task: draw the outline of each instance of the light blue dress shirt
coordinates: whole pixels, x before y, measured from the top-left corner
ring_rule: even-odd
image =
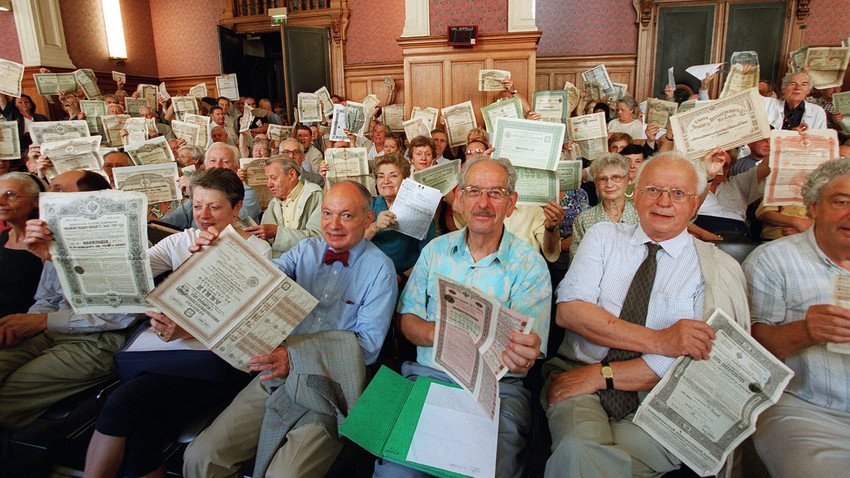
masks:
[[[321,238],[308,238],[300,241],[292,248],[273,261],[281,270],[319,300],[318,304],[293,331],[292,334],[306,334],[335,329],[351,331],[357,335],[367,365],[375,362],[382,346],[391,321],[398,293],[396,274],[392,261],[372,243],[364,239],[351,249],[347,266],[337,261],[328,266],[322,262],[329,245]]]
[[[433,239],[422,251],[401,297],[398,312],[412,314],[431,322],[435,322],[438,309],[437,273],[493,296],[506,307],[534,319],[532,329],[541,339],[541,354],[545,357],[549,331],[551,304],[551,281],[545,260],[531,246],[504,230],[498,251],[475,262],[472,257],[465,239],[467,228]],[[417,347],[417,360],[420,364],[434,368],[439,368],[433,361],[433,347]]]

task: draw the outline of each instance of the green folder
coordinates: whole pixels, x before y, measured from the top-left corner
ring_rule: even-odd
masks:
[[[434,383],[455,388],[461,387],[425,377],[418,377],[416,382],[409,381],[386,366],[382,366],[338,430],[354,442],[376,456],[441,477],[459,477],[468,476],[407,461],[406,459],[430,386]]]

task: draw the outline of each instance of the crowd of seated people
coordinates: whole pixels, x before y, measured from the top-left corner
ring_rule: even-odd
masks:
[[[592,161],[577,155],[572,140],[563,145],[562,157],[583,160],[581,189],[562,191],[547,205],[517,204],[517,173],[509,160],[495,157],[486,128],[471,128],[463,145],[451,148],[444,118],[426,135],[409,138],[381,120],[381,107],[391,103],[395,87],[388,86],[372,122],[361,136],[346,130],[347,140],[329,141],[329,122],[289,125],[285,111],[266,98],[197,98],[197,114],[210,118],[200,145],[176,137],[170,123],[182,115],[167,98],[138,112],[155,123],[148,136],[166,138],[180,170],[178,201],[150,204],[149,218],[178,230],[148,250],[154,275],[174,270],[204,246],[214,244],[227,225],[251,219],[237,234],[319,301],[281,346],[252,360],[251,374],[239,372],[204,347],[205,369],[193,369],[175,360],[172,372],[159,370],[123,378],[98,416],[85,459],[85,476],[165,476],[163,445],[211,405],[221,414],[185,449],[183,474],[190,477],[237,476],[244,462],[256,458],[254,476],[326,474],[345,443],[316,410],[289,424],[285,434],[269,445],[267,404],[279,399],[288,378],[318,364],[335,374],[366,378],[390,340],[403,340],[417,348],[396,370],[411,381],[420,376],[453,382],[435,363],[436,279],[442,275],[485,292],[512,310],[535,318],[528,333],[512,332],[501,359],[509,371],[501,381],[496,475],[522,476],[532,425],[532,413],[545,414],[552,445],[545,476],[658,476],[681,467],[682,461],[631,421],[639,403],[681,356],[708,359],[715,334],[704,321],[721,308],[797,374],[777,405],[767,411],[757,425],[753,442],[772,476],[840,476],[850,464],[850,357],[826,345],[850,342],[850,310],[832,304],[830,276],[850,276],[850,158],[825,161],[802,188],[803,206],[760,205],[770,168],[770,138],[691,160],[676,151],[674,131],[646,123],[636,97],[590,99],[584,91],[571,116],[600,113],[606,117],[608,151]],[[170,341],[197,341],[168,316],[154,310],[141,314],[75,314],[64,293],[51,257],[52,233],[38,217],[39,193],[91,191],[114,188],[113,172],[134,162],[121,148],[102,148],[102,171],[72,170],[45,180],[53,165],[29,133],[33,122],[48,121],[28,95],[15,98],[0,94],[4,119],[18,123],[22,160],[0,162],[0,395],[0,427],[11,430],[26,427],[57,402],[116,374],[113,357],[133,337],[145,337],[167,349]],[[843,116],[833,107],[834,88],[813,93],[806,71],[787,75],[777,90],[768,81],[759,87],[772,129],[804,131],[839,127]],[[451,161],[460,166],[457,186],[442,196],[422,240],[400,233],[394,207],[404,179]],[[364,148],[370,176],[345,180],[329,176],[328,149]],[[118,81],[116,92],[102,96],[108,115],[123,114],[123,98],[140,96]],[[59,93],[65,120],[86,119],[80,107],[81,91]],[[508,78],[494,100],[518,96],[525,120],[542,120]],[[400,464],[377,459],[374,476],[425,476]],[[754,250],[742,267],[715,244],[749,242]],[[266,186],[252,186],[239,158],[261,159]],[[708,100],[708,77],[694,96],[667,87],[667,101]],[[288,126],[287,137],[273,139],[268,125]],[[344,399],[359,396],[364,383],[340,391]],[[849,142],[838,156],[850,156]]]

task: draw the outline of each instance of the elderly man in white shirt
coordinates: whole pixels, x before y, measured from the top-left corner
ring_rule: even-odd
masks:
[[[762,97],[770,125],[777,129],[793,130],[820,129],[827,129],[826,114],[823,108],[814,104],[806,102],[805,99],[811,91],[811,80],[809,74],[804,72],[799,72],[785,76],[782,81],[782,89],[785,99],[781,100],[768,97]]]

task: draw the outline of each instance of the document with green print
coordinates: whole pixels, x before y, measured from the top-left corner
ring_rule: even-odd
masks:
[[[559,186],[559,180],[556,171],[516,167],[515,169],[517,174],[516,191],[518,195],[517,205],[545,205],[552,201],[557,201]]]
[[[565,124],[566,122],[568,103],[568,92],[565,90],[552,90],[550,91],[537,91],[533,93],[531,109],[541,115],[541,121]]]
[[[557,166],[566,130],[565,125],[561,124],[521,119],[498,118],[492,136],[492,145],[494,149],[492,157],[508,159],[516,167],[540,169],[554,172]]]
[[[512,118],[517,119],[523,117],[521,104],[518,97],[513,97],[500,100],[481,108],[483,118],[485,122],[485,126],[488,131],[492,132],[494,127],[494,123],[497,118]]]
[[[569,160],[565,161],[559,161],[557,167],[557,174],[559,185],[559,191],[577,190],[581,187],[582,162],[579,160]]]

